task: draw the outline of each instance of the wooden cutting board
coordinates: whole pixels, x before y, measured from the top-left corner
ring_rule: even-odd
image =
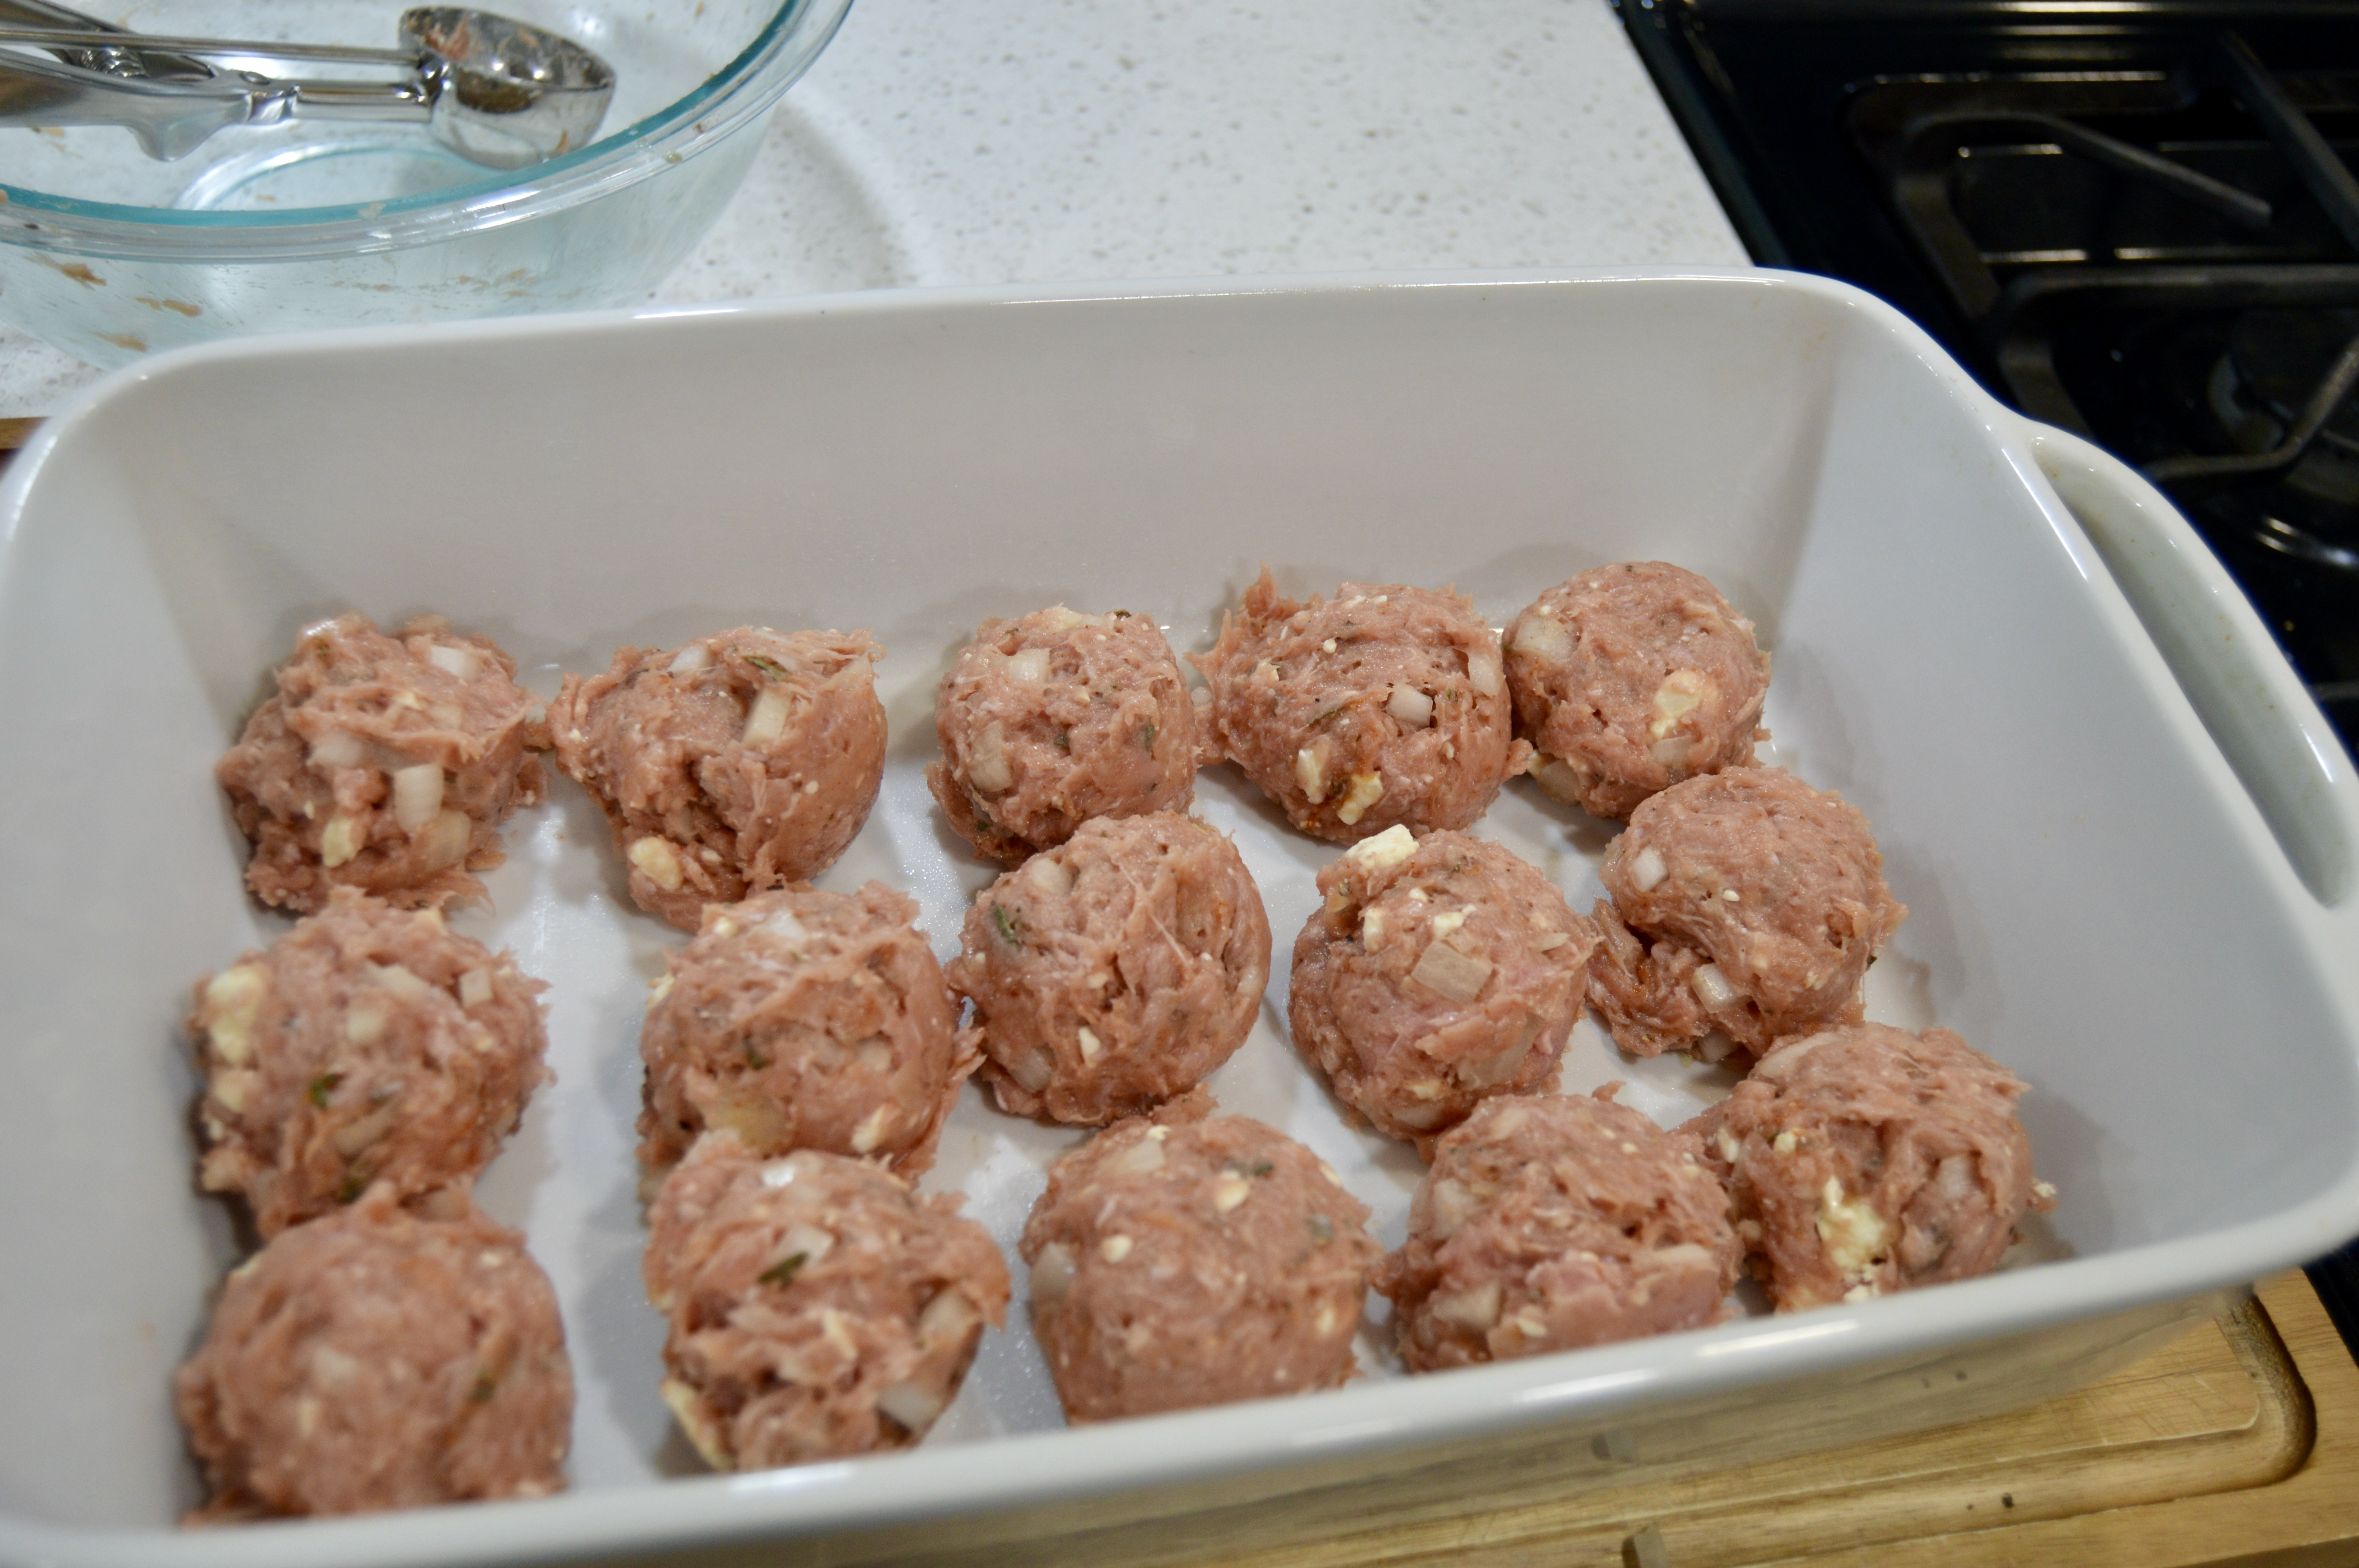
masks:
[[[1965,1424],[1757,1463],[1687,1465],[1663,1478],[1597,1487],[1593,1454],[1549,1447],[1550,1433],[1534,1433],[1525,1453],[1492,1445],[1480,1466],[1460,1468],[1461,1490],[1440,1498],[1412,1473],[1337,1477],[1309,1491],[1191,1509],[1099,1498],[1006,1515],[668,1559],[681,1565],[887,1563],[947,1568],[1088,1563],[1089,1568],[1734,1568],[1775,1563],[1839,1568],[2195,1568],[2199,1565],[2344,1568],[2359,1563],[2359,1370],[2303,1277],[2286,1273],[2124,1368],[2048,1402]]]

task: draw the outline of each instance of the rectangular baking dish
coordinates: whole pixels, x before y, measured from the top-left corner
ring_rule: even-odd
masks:
[[[2099,452],[2008,415],[1889,308],[1824,279],[1735,272],[1419,276],[843,296],[643,319],[617,315],[254,341],[162,356],[101,383],[17,460],[0,507],[0,1563],[75,1564],[480,1563],[799,1540],[936,1518],[1223,1476],[1258,1496],[1545,1423],[1597,1433],[1602,1475],[1630,1448],[1742,1458],[1800,1430],[1787,1415],[1846,1399],[1870,1432],[1962,1419],[2045,1394],[2145,1345],[2185,1296],[2308,1259],[2359,1230],[2359,937],[2350,895],[2359,802],[2347,761],[2235,591],[2168,504]],[[200,1497],[167,1394],[237,1246],[225,1208],[193,1191],[185,1001],[191,982],[285,927],[243,895],[243,848],[209,773],[303,623],[354,607],[387,623],[430,609],[499,640],[541,691],[625,643],[665,643],[740,623],[873,628],[893,737],[883,797],[828,886],[879,878],[916,895],[939,953],[989,871],[938,825],[924,788],[933,681],[979,619],[1058,602],[1152,613],[1191,652],[1265,560],[1297,592],[1357,580],[1457,585],[1495,624],[1577,569],[1652,557],[1705,572],[1756,622],[1777,662],[1768,710],[1777,760],[1869,813],[1909,918],[1871,978],[1873,1016],[1955,1028],[2029,1080],[2023,1114],[2060,1206],[1993,1278],[1856,1305],[1413,1380],[1386,1361],[1381,1321],[1363,1333],[1366,1378],[1337,1392],[1067,1432],[1017,1305],[933,1436],[912,1454],[754,1476],[701,1476],[657,1398],[661,1326],[641,1295],[632,1144],[641,997],[677,935],[628,910],[603,823],[570,783],[513,822],[492,905],[456,919],[551,982],[551,1087],[482,1185],[486,1206],[526,1229],[564,1305],[580,1390],[571,1494],[543,1501],[183,1533],[171,1521]],[[1419,1167],[1408,1149],[1347,1127],[1285,1043],[1284,960],[1332,849],[1293,835],[1230,768],[1200,780],[1199,809],[1237,839],[1262,886],[1279,954],[1262,1024],[1212,1085],[1224,1106],[1282,1126],[1340,1168],[1396,1245]],[[1075,1136],[998,1115],[970,1087],[927,1186],[958,1190],[1010,1251],[1046,1162]],[[1534,860],[1586,909],[1607,831],[1516,782],[1478,828]],[[1725,1092],[1727,1075],[1678,1058],[1626,1063],[1590,1022],[1567,1056],[1566,1088],[1626,1078],[1625,1099],[1669,1122]]]

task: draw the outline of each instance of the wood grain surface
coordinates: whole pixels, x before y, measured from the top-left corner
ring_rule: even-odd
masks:
[[[1093,1568],[1483,1568],[1539,1563],[1571,1568],[1734,1568],[1777,1563],[1825,1568],[2352,1568],[2359,1563],[2359,1369],[2299,1272],[2265,1281],[2253,1299],[2206,1300],[2147,1335],[2130,1363],[2067,1394],[1977,1421],[1825,1446],[1788,1458],[1736,1460],[1725,1432],[1705,1432],[1690,1453],[1663,1452],[1659,1433],[1645,1427],[1568,1436],[1550,1430],[1347,1463],[1321,1476],[1240,1480],[1143,1497],[1089,1499],[1013,1513],[665,1560],[682,1568],[791,1563],[962,1568],[1086,1563]],[[1789,1425],[1797,1404],[1860,1419],[1857,1399],[1799,1400],[1772,1391],[1758,1397],[1763,1430],[1803,1450],[1814,1435]],[[1256,1483],[1284,1495],[1250,1496]]]

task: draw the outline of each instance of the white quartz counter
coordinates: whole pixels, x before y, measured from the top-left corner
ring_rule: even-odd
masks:
[[[748,181],[703,244],[649,298],[681,303],[886,287],[1409,267],[1743,264],[1745,254],[1604,0],[1209,0],[1183,5],[1162,0],[856,0],[836,40],[784,101]],[[0,416],[50,413],[100,373],[24,337],[0,329]]]

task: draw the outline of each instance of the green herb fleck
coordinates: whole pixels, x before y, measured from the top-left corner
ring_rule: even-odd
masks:
[[[1335,1238],[1333,1224],[1324,1215],[1314,1213],[1308,1219],[1309,1227],[1317,1243],[1322,1246],[1332,1244]]]
[[[1259,1161],[1247,1167],[1247,1174],[1257,1177],[1268,1176],[1274,1173],[1274,1164],[1267,1161]]]
[[[757,1070],[766,1068],[772,1059],[754,1043],[749,1041],[743,1044],[743,1054],[749,1065]]]
[[[766,656],[741,652],[740,655],[747,663],[773,678],[782,680],[789,678],[790,672],[779,663]]]
[[[1023,945],[1019,921],[1002,906],[995,903],[991,911],[994,925],[1000,937],[1010,946],[1020,948]]]
[[[307,1097],[315,1107],[325,1108],[329,1103],[334,1090],[342,1080],[343,1075],[334,1072],[320,1074],[310,1081],[307,1089]]]
[[[808,1253],[797,1251],[758,1275],[759,1282],[783,1287],[789,1285],[808,1260]]]
[[[1158,734],[1158,727],[1150,721],[1143,726],[1141,735],[1142,748],[1151,752]]]
[[[1306,728],[1315,728],[1344,711],[1349,704],[1341,704],[1325,710],[1315,717]]]
[[[365,1173],[354,1168],[348,1173],[336,1194],[336,1200],[339,1205],[348,1205],[361,1196],[366,1191],[367,1182]]]
[[[1052,735],[1052,743],[1060,751],[1070,752],[1071,749],[1070,734],[1067,730],[1059,730]]]
[[[496,1381],[490,1374],[483,1374],[478,1376],[471,1390],[470,1399],[474,1403],[487,1403],[493,1399],[496,1387]]]

